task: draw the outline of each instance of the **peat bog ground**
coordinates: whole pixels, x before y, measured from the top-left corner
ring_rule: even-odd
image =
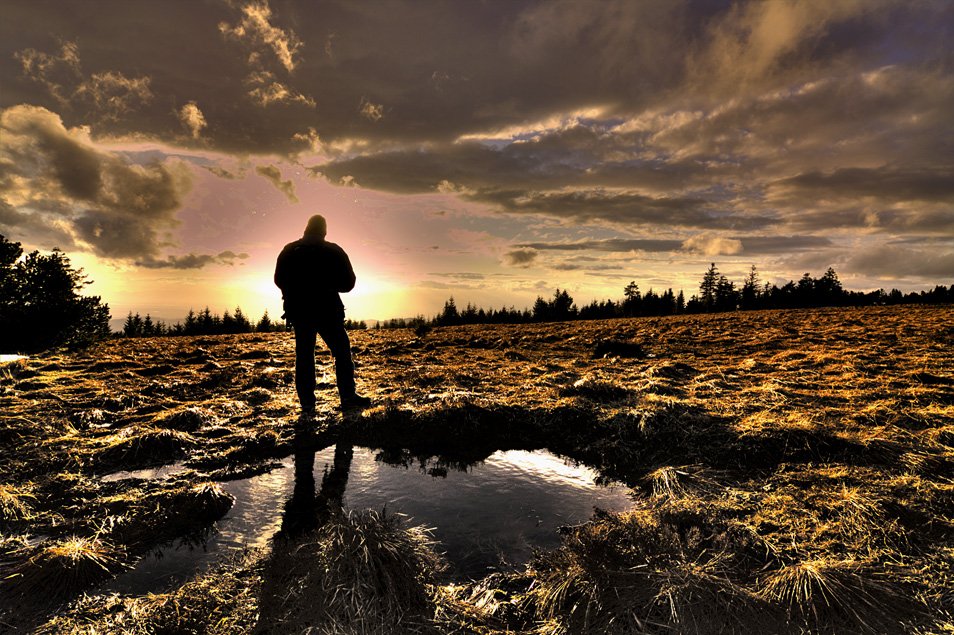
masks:
[[[375,400],[366,412],[339,413],[330,358],[320,353],[319,410],[315,420],[300,420],[293,386],[294,346],[292,334],[113,340],[78,353],[52,353],[0,366],[0,631],[16,633],[954,633],[954,311],[950,306],[772,311],[562,323],[351,332],[360,389]],[[337,443],[379,448],[383,458],[429,469],[466,467],[504,449],[544,449],[587,465],[633,489],[633,507],[623,514],[596,510],[590,522],[562,529],[562,546],[537,555],[527,567],[477,580],[448,580],[427,532],[379,509],[344,515],[331,504],[317,513],[313,527],[277,537],[266,548],[246,550],[173,590],[139,597],[96,593],[96,586],[172,540],[200,540],[233,504],[219,483],[268,471],[283,457]],[[182,461],[185,468],[172,478],[104,480],[103,475]]]

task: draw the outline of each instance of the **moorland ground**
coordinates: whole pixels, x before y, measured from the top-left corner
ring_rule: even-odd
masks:
[[[0,631],[52,633],[388,633],[954,633],[954,311],[950,306],[768,311],[558,323],[352,332],[360,388],[375,400],[366,412],[339,413],[330,358],[324,354],[317,418],[301,420],[293,391],[294,342],[291,334],[112,340],[81,352],[50,352],[0,368]],[[152,549],[207,530],[233,503],[216,483],[273,469],[275,459],[340,442],[357,444],[447,466],[472,464],[500,449],[546,449],[596,468],[633,489],[633,510],[618,515],[599,511],[584,525],[564,528],[562,547],[539,555],[525,568],[475,581],[446,579],[427,534],[379,511],[322,514],[320,526],[241,554],[170,592],[139,597],[96,594],[96,584],[122,571]],[[185,469],[168,479],[103,481],[104,474],[183,461]]]

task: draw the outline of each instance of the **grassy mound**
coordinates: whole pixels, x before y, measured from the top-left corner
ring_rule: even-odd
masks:
[[[316,633],[358,632],[363,633],[392,633],[426,626],[433,609],[429,589],[442,564],[433,551],[426,531],[421,528],[403,529],[401,516],[370,512],[359,514],[336,514],[319,530],[302,541],[277,541],[267,565],[262,594],[262,627],[270,633],[301,633],[312,627]]]

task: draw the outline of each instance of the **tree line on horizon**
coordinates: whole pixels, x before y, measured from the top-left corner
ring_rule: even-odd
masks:
[[[274,321],[266,310],[257,322],[252,322],[238,305],[231,314],[227,308],[222,315],[213,313],[207,305],[203,310],[197,313],[191,307],[184,320],[168,326],[163,320],[153,321],[149,313],[143,318],[139,313],[133,314],[130,310],[124,323],[121,335],[127,337],[185,336],[196,335],[205,335],[282,332],[287,329],[283,320]]]
[[[623,289],[623,299],[598,301],[579,307],[567,291],[558,289],[550,299],[538,296],[532,307],[520,310],[513,307],[485,310],[470,303],[460,310],[451,296],[437,316],[389,319],[375,323],[374,329],[434,327],[467,324],[519,323],[668,315],[746,310],[806,308],[834,306],[860,306],[954,303],[954,286],[938,285],[932,290],[904,294],[897,289],[862,292],[845,290],[832,267],[817,279],[808,274],[781,286],[761,281],[755,265],[740,286],[730,280],[712,263],[700,281],[699,292],[686,299],[682,290],[675,294],[671,287],[660,294],[651,288],[643,294],[634,280]],[[47,256],[35,251],[23,257],[22,246],[0,234],[0,352],[35,352],[59,346],[80,346],[111,336],[109,307],[97,296],[83,296],[78,292],[91,283],[81,269],[74,269],[67,255],[57,248]],[[207,308],[197,313],[191,309],[184,320],[172,325],[130,312],[119,336],[134,337],[282,332],[288,328],[283,320],[273,320],[266,311],[254,324],[239,307],[220,316]],[[366,322],[347,319],[344,326],[351,330],[369,328]]]
[[[817,279],[806,273],[797,281],[790,281],[781,287],[761,280],[756,266],[752,265],[746,278],[739,286],[720,272],[713,262],[703,276],[697,293],[686,299],[682,289],[677,293],[670,288],[660,293],[651,288],[643,294],[634,280],[625,286],[622,299],[598,301],[579,307],[566,290],[557,289],[551,298],[537,297],[532,307],[517,309],[513,306],[487,310],[468,302],[464,308],[459,308],[452,295],[445,303],[441,312],[429,319],[423,315],[407,318],[393,318],[376,322],[371,329],[424,328],[471,324],[505,324],[660,316],[731,311],[831,307],[954,303],[954,286],[937,285],[933,290],[905,294],[898,289],[863,292],[845,290],[832,267]],[[153,323],[149,315],[144,318],[129,312],[122,334],[128,337],[282,332],[288,329],[283,321],[272,320],[266,310],[259,322],[251,323],[238,306],[231,315],[227,309],[221,317],[207,307],[198,314],[191,310],[184,321],[168,327],[162,322]],[[344,326],[349,330],[369,330],[367,321],[347,319]]]
[[[660,293],[650,289],[643,294],[634,280],[623,289],[623,299],[598,301],[579,307],[566,290],[557,289],[549,300],[539,295],[531,308],[487,310],[468,303],[464,309],[459,309],[453,297],[446,301],[440,314],[429,320],[422,316],[384,320],[373,328],[410,328],[489,323],[518,323],[661,316],[732,311],[832,307],[854,307],[905,304],[931,304],[954,303],[954,286],[938,285],[930,291],[904,293],[897,289],[887,292],[883,289],[867,292],[845,290],[833,268],[829,268],[820,278],[814,278],[807,272],[797,281],[790,281],[781,287],[761,280],[756,266],[752,265],[746,278],[739,286],[720,272],[713,262],[700,281],[699,292],[687,300],[682,289],[677,294],[670,288]]]

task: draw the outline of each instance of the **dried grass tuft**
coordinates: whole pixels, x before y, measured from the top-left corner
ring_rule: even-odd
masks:
[[[124,431],[117,435],[114,441],[98,452],[95,457],[95,462],[101,470],[124,469],[134,469],[139,467],[166,464],[181,458],[196,445],[195,440],[187,433],[176,430],[150,428],[130,436]]]
[[[186,408],[170,415],[161,421],[159,425],[164,428],[187,432],[194,432],[200,429],[214,425],[216,422],[216,418],[210,411],[200,408]]]
[[[12,523],[27,521],[34,518],[33,507],[29,500],[36,501],[35,497],[28,487],[24,486],[19,487],[0,483],[0,527],[5,527]]]
[[[675,467],[667,466],[656,469],[641,479],[642,489],[650,493],[652,497],[672,501],[710,492],[716,492],[722,489],[717,483],[703,476],[704,470],[700,465]]]
[[[66,539],[42,544],[28,560],[16,567],[8,580],[11,595],[25,602],[34,602],[41,598],[58,598],[83,590],[124,570],[126,566],[122,560],[123,553],[108,543],[97,538],[86,538],[74,536]]]
[[[36,635],[238,635],[254,632],[257,618],[261,555],[256,551],[248,551],[232,556],[209,571],[191,580],[172,592],[141,597],[125,597],[113,595],[85,595],[72,604],[69,610],[61,613],[35,631]]]
[[[430,593],[430,586],[443,565],[434,551],[427,530],[420,528],[403,529],[403,517],[369,511],[358,514],[336,514],[321,528],[300,543],[277,541],[266,569],[263,591],[262,620],[271,633],[298,633],[311,626],[319,632],[391,633],[414,624],[424,624],[433,616],[434,608]]]
[[[436,607],[435,622],[444,627],[440,632],[525,632],[532,623],[532,617],[524,610],[523,601],[527,592],[534,584],[533,576],[525,574],[501,574],[497,573],[470,584],[441,586],[434,589]]]
[[[887,580],[886,571],[864,566],[856,562],[816,560],[796,563],[774,571],[762,580],[759,596],[778,605],[793,619],[820,629],[835,629],[860,631],[884,635],[907,632],[905,623],[923,613],[924,607],[918,604],[911,595]]]
[[[716,572],[717,568],[711,562],[706,566],[700,566],[692,563],[674,568],[661,576],[660,590],[655,599],[652,615],[659,615],[659,621],[665,616],[667,628],[688,635],[698,635],[724,633],[756,634],[785,632],[784,616],[767,602],[743,586]]]
[[[118,514],[108,518],[101,528],[111,539],[130,546],[134,550],[147,549],[177,537],[196,539],[209,530],[210,526],[230,509],[235,499],[223,490],[219,484],[207,482],[146,493],[138,492],[130,496],[128,492],[105,500],[107,504],[115,507]]]
[[[560,396],[569,397],[577,396],[600,402],[613,401],[622,399],[628,396],[629,391],[615,382],[601,379],[592,376],[588,376],[579,380],[568,386],[565,386],[560,389]]]
[[[562,548],[539,556],[530,567],[536,581],[526,597],[526,608],[549,629],[541,632],[594,633],[638,633],[668,629],[681,633],[748,633],[771,632],[779,618],[766,601],[747,590],[739,578],[746,569],[746,554],[764,553],[755,536],[721,520],[705,508],[683,501],[680,506],[668,505],[621,514],[598,513],[589,523],[566,531]]]

